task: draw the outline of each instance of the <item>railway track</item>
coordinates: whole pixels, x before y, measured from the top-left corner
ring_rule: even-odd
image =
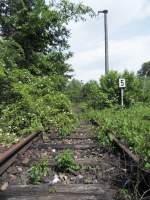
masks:
[[[14,147],[6,153],[7,159],[3,156],[0,160],[1,165],[0,166],[1,173],[2,175],[0,180],[1,184],[8,182],[8,186],[5,191],[0,192],[0,199],[9,200],[34,200],[32,199],[47,200],[64,200],[68,199],[73,200],[110,200],[114,199],[117,192],[118,188],[111,185],[111,173],[115,171],[117,167],[113,162],[114,157],[110,159],[109,156],[110,152],[105,151],[102,147],[100,147],[95,137],[91,133],[90,125],[84,124],[86,123],[81,123],[79,128],[77,128],[75,133],[71,136],[65,139],[60,138],[52,135],[49,141],[44,141],[32,142],[41,134],[35,134],[29,137],[25,140]],[[42,159],[46,156],[49,161],[49,167],[52,171],[52,178],[57,174],[60,181],[56,184],[52,184],[49,182],[44,182],[39,185],[33,185],[27,181],[28,182],[23,183],[21,179],[22,174],[38,160]],[[69,149],[73,150],[75,154],[76,162],[85,168],[76,174],[72,174],[62,173],[55,170],[55,162],[54,157],[65,149]],[[24,163],[24,160],[28,160],[25,166],[21,163]],[[19,171],[17,175],[16,169],[19,169],[20,173]],[[110,169],[110,174],[108,175]]]
[[[122,185],[122,180],[127,176],[126,165],[122,166],[120,155],[114,155],[109,149],[105,149],[99,145],[98,141],[92,133],[91,126],[82,122],[73,134],[69,137],[63,139],[58,136],[54,135],[44,141],[41,140],[41,133],[33,134],[14,146],[2,156],[0,158],[0,175],[1,173],[0,184],[2,185],[7,183],[7,188],[0,192],[0,200],[35,200],[33,199],[42,200],[92,200],[116,200],[118,192]],[[63,173],[56,170],[55,156],[66,149],[70,149],[74,151],[76,162],[83,167],[81,170],[75,174]],[[39,185],[33,185],[29,182],[27,174],[29,168],[35,163],[44,158],[48,160],[50,172],[50,176]],[[58,182],[54,184],[51,182],[57,174]]]
[[[19,154],[23,154],[33,143],[33,142],[35,139],[35,138],[39,137],[40,133],[38,132],[39,133],[35,133],[31,135],[24,139],[23,139],[18,143],[13,146],[7,151],[0,155],[0,175],[4,174],[2,173],[4,172],[14,163],[17,158]]]

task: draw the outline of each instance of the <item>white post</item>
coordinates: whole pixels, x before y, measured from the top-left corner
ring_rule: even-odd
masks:
[[[124,90],[126,86],[126,82],[125,79],[121,78],[119,80],[119,87],[121,90],[121,103],[122,109],[124,106]]]
[[[121,88],[121,105],[123,109],[124,106],[124,88]]]

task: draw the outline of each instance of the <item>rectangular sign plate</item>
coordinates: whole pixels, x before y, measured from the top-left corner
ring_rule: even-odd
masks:
[[[119,88],[125,88],[126,87],[126,83],[125,79],[121,78],[119,80]]]

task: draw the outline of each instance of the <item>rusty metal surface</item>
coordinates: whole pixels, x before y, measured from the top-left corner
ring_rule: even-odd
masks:
[[[121,143],[122,142],[118,140],[113,134],[109,133],[108,134],[109,138],[117,144],[122,150],[126,152],[129,156],[130,157],[137,163],[139,163],[140,159],[138,155],[134,154],[127,146]]]
[[[0,175],[14,162],[17,157],[18,153],[20,153],[21,150],[21,153],[25,152],[30,146],[34,138],[38,137],[40,133],[39,131],[38,133],[34,133],[28,136],[27,138],[23,139],[18,143],[14,145],[8,150],[1,155],[0,156]]]

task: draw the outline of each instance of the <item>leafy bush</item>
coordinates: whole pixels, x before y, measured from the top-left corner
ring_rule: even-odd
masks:
[[[138,102],[148,102],[149,96],[150,96],[148,92],[144,93],[143,88],[143,81],[137,76],[133,73],[126,71],[125,72],[121,74],[115,71],[111,71],[106,75],[101,77],[99,83],[95,81],[90,81],[84,85],[83,84],[82,91],[82,100],[86,102],[87,102],[88,106],[95,109],[100,109],[109,108],[120,104],[120,95],[121,97],[119,86],[119,78],[125,78],[126,80],[126,85],[124,97],[124,103],[126,107],[128,107]]]
[[[70,112],[67,113],[63,112],[65,113],[61,113],[55,116],[57,117],[54,118],[55,122],[55,126],[59,134],[64,137],[70,135],[72,131],[75,127],[77,122],[77,120],[76,116],[72,113],[71,112],[69,113]]]
[[[43,178],[47,176],[49,171],[48,161],[47,160],[44,160],[40,161],[40,162],[33,165],[28,171],[28,175],[30,180],[32,184],[38,184],[42,182]]]
[[[76,164],[73,152],[70,150],[65,150],[64,152],[56,156],[55,161],[56,159],[56,165],[58,169],[64,172],[64,171],[67,172],[73,172],[79,170],[80,167]]]
[[[103,93],[107,94],[109,100],[115,104],[120,104],[120,90],[118,85],[119,81],[119,77],[120,79],[121,77],[126,79],[126,85],[124,98],[124,102],[126,107],[130,106],[138,102],[143,102],[143,89],[141,80],[137,77],[134,73],[126,71],[124,73],[120,74],[119,73],[114,71],[110,71],[106,76],[102,76],[100,80],[100,87]]]
[[[131,149],[140,156],[144,163],[145,167],[147,167],[148,169],[150,158],[150,151],[149,147],[150,141],[150,131],[149,118],[144,116],[150,116],[150,106],[138,104],[130,108],[122,110],[123,109],[114,109],[116,108],[101,110],[103,111],[93,111],[89,113],[88,114],[88,119],[91,119],[96,121],[100,124],[99,135],[100,141],[105,142],[107,132],[111,131],[112,132],[119,138],[120,138],[122,142],[127,144],[130,148]]]
[[[29,71],[24,69],[20,70],[16,68],[10,70],[8,75],[7,80],[11,82],[10,88],[6,90],[6,87],[4,92],[8,91],[7,96],[8,99],[9,95],[13,98],[13,101],[9,99],[7,102],[5,101],[1,103],[0,110],[1,115],[0,119],[0,127],[3,133],[11,134],[14,135],[19,136],[36,131],[42,130],[50,132],[50,130],[56,129],[61,135],[65,135],[70,134],[76,123],[76,118],[71,109],[71,104],[69,100],[65,95],[61,93],[57,87],[57,78],[53,76],[38,77],[34,77]],[[6,136],[4,139],[6,140]],[[9,141],[11,142],[11,138]],[[13,136],[12,141],[13,143]]]
[[[83,86],[82,90],[83,100],[87,102],[88,106],[93,108],[96,109],[102,109],[106,107],[111,107],[111,101],[108,100],[108,98],[107,94],[102,92],[100,87],[96,81],[91,81],[87,83]]]
[[[8,146],[17,142],[18,142],[19,139],[18,138],[16,134],[14,133],[10,134],[9,132],[3,132],[2,128],[1,130],[0,128],[0,142],[6,146]]]
[[[122,76],[120,75],[115,71],[111,71],[106,75],[101,77],[100,80],[100,85],[101,91],[105,94],[107,94],[108,100],[112,101],[114,105],[115,104],[118,104],[119,102],[119,89],[118,84],[119,80],[119,76]]]
[[[50,3],[46,4],[44,0],[28,0],[24,1],[4,1],[1,3],[0,16],[1,19],[0,24],[1,29],[0,48],[0,89],[1,93],[0,98],[0,128],[2,141],[13,142],[4,137],[5,133],[14,137],[21,136],[32,131],[43,130],[50,132],[50,130],[54,128],[62,135],[69,134],[75,125],[76,118],[72,112],[70,102],[67,97],[63,95],[67,82],[70,77],[67,73],[72,71],[71,66],[66,61],[73,55],[69,51],[68,39],[70,32],[67,27],[68,23],[72,20],[76,21],[86,19],[83,17],[87,14],[94,16],[93,10],[81,3],[77,4],[62,0],[55,4]]]
[[[30,95],[24,95],[24,98],[21,99],[20,102],[6,106],[1,110],[2,115],[0,124],[1,128],[4,132],[13,133],[17,134],[18,136],[22,135],[26,133],[30,133],[34,131],[42,130],[50,132],[50,130],[56,129],[58,133],[62,135],[66,135],[70,133],[74,127],[76,122],[76,118],[72,112],[71,110],[71,106],[69,100],[63,94],[59,93],[55,93],[52,95],[45,95],[44,97],[40,97],[36,99],[32,98],[34,97]]]

